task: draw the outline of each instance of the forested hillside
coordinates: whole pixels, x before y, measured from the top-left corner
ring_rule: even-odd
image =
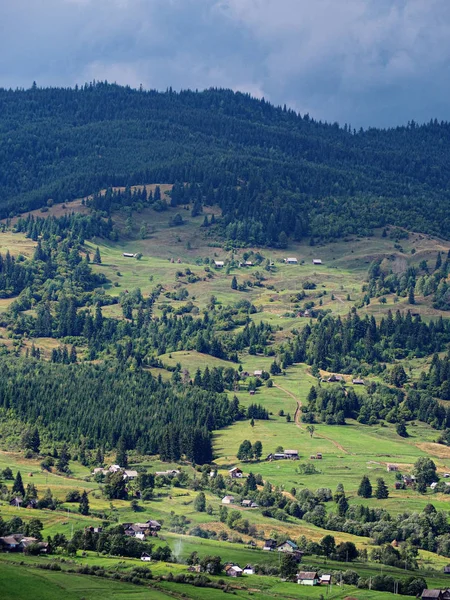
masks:
[[[411,123],[407,126],[385,131],[374,129],[356,132],[346,125],[325,124],[239,93],[214,89],[202,92],[147,92],[101,83],[73,89],[0,90],[0,216],[4,217],[44,205],[50,199],[61,202],[92,193],[103,187],[161,181],[197,184],[188,199],[180,197],[179,201],[190,201],[194,193],[199,203],[220,205],[223,213],[222,229],[228,238],[283,247],[288,236],[298,240],[308,235],[320,238],[337,238],[349,233],[370,233],[372,227],[388,223],[445,237],[450,237],[450,206],[448,188],[450,177],[450,124],[434,122],[421,126]]]

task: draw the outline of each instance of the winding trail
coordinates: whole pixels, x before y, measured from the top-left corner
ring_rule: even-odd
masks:
[[[287,390],[274,382],[274,386],[288,395],[296,402],[296,409],[294,415],[294,420],[295,424],[299,429],[304,430],[301,424],[300,415],[302,404],[293,393]],[[345,454],[350,454],[342,445],[331,438],[322,434],[315,432],[316,437],[327,440],[331,443],[342,452]]]

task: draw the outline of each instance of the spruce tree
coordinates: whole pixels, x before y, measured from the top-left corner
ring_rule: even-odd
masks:
[[[93,260],[94,264],[101,264],[102,260],[101,261],[101,256],[100,251],[98,246],[97,245]]]
[[[372,487],[369,479],[367,475],[364,475],[360,483],[360,485],[358,489],[358,496],[365,498],[370,498],[372,495]]]
[[[415,300],[414,289],[412,285],[409,290],[408,298],[408,302],[410,305],[414,305],[415,304]]]
[[[116,464],[118,464],[121,468],[126,469],[128,466],[128,458],[126,450],[126,446],[125,441],[123,437],[122,436],[119,440],[117,447],[116,460]]]
[[[206,508],[206,498],[204,492],[200,492],[196,497],[194,503],[194,507],[197,512],[205,512]]]
[[[256,480],[255,476],[250,472],[248,476],[246,484],[247,484],[247,489],[250,491],[254,491],[257,489]]]
[[[231,289],[236,290],[237,290],[238,286],[236,276],[233,276],[231,284]]]
[[[89,513],[89,501],[88,496],[86,490],[84,490],[81,496],[80,502],[79,505],[79,512],[83,515],[88,515]]]
[[[20,471],[18,471],[12,488],[12,493],[20,496],[23,497],[25,496],[25,491]]]
[[[377,482],[377,486],[376,490],[375,495],[377,499],[387,499],[389,495],[388,487],[386,485],[384,479],[378,477]]]
[[[257,440],[253,445],[253,455],[256,460],[260,460],[261,456],[262,456],[263,448],[261,441]]]

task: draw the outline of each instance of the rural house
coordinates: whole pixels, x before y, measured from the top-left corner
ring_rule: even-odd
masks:
[[[222,504],[230,504],[234,502],[234,496],[228,495],[227,495],[221,500]]]
[[[255,370],[254,372],[254,376],[257,377],[262,377],[264,371],[262,370]]]
[[[238,577],[242,576],[243,571],[238,565],[230,564],[226,566],[225,567],[225,574],[230,577]]]
[[[285,458],[288,459],[298,459],[299,457],[299,455],[298,450],[292,449],[286,449],[284,452]]]
[[[284,261],[287,264],[298,264],[298,262],[297,258],[293,257],[287,257],[289,258],[285,258]]]
[[[263,550],[268,551],[272,551],[276,549],[277,545],[277,544],[276,540],[272,539],[268,539],[264,541],[264,543]]]
[[[137,478],[138,476],[138,472],[135,470],[124,470],[124,473],[123,478],[129,480],[133,480]]]
[[[312,263],[315,265],[320,265],[322,264],[322,260],[320,259],[313,259]]]
[[[449,590],[435,589],[424,589],[421,596],[422,599],[445,600],[449,600],[450,598],[450,592]]]
[[[135,258],[136,256],[136,254],[132,253],[123,253],[123,257]]]
[[[389,464],[388,462],[387,467],[387,472],[398,472],[399,470],[399,469],[397,464]]]
[[[232,478],[241,478],[243,477],[243,473],[242,470],[237,467],[235,467],[229,470],[229,476]]]
[[[224,267],[224,261],[220,261],[214,260],[214,265],[216,269],[219,269]]]
[[[331,583],[331,575],[329,574],[324,574],[320,576],[319,584],[322,585],[330,585]]]
[[[357,378],[352,380],[353,385],[364,385],[364,380],[362,379]]]
[[[244,567],[243,572],[244,574],[249,575],[254,575],[255,573],[254,568],[249,564],[248,564]]]
[[[318,585],[319,581],[319,577],[317,572],[299,572],[297,575],[297,583],[301,585],[308,585],[313,586]]]

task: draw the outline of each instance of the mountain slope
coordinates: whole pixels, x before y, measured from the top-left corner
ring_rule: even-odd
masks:
[[[40,207],[50,199],[61,201],[87,194],[109,185],[127,185],[156,181],[196,183],[200,185],[199,197],[204,202],[221,204],[227,235],[239,239],[252,234],[276,245],[282,231],[299,239],[306,235],[333,238],[351,232],[368,233],[372,227],[388,223],[449,237],[450,125],[436,122],[393,129],[352,132],[350,128],[316,122],[310,118],[228,90],[210,90],[202,92],[146,92],[100,83],[73,89],[0,90],[0,216]]]

